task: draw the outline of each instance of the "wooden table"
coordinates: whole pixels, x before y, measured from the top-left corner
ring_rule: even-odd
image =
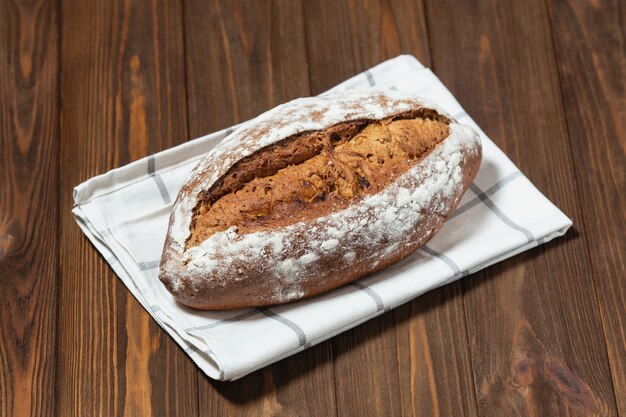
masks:
[[[313,0],[238,1],[234,0],[0,0],[0,416],[143,416],[275,415],[294,416],[488,416],[626,415],[626,272],[625,268],[626,4],[618,0],[484,0],[480,1],[432,0],[329,1]],[[432,292],[337,337],[234,382],[216,382],[206,378],[138,304],[78,228],[71,214],[72,187],[92,176],[248,118],[294,97],[316,94],[354,74],[401,53],[413,54],[433,69],[475,119],[541,191],[575,221],[568,235]]]

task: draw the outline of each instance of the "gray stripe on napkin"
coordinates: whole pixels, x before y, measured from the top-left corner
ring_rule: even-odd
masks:
[[[256,309],[261,313],[268,317],[273,319],[283,324],[293,330],[296,334],[299,342],[299,346],[303,346],[307,343],[307,339],[305,334],[302,328],[298,325],[292,321],[272,311],[265,307]]]
[[[525,235],[528,243],[534,241],[535,239],[532,233],[527,229],[520,225],[516,223],[500,210],[484,193],[479,187],[474,184],[471,184],[470,187],[475,194],[477,194],[478,198],[485,203],[496,216],[504,223],[510,227],[514,229],[519,231]]]
[[[155,160],[154,156],[148,156],[148,173],[154,180],[165,204],[169,204],[171,201],[171,199],[164,182],[160,175],[156,174],[155,169]]]
[[[358,282],[355,282],[351,284],[351,285],[363,291],[371,297],[374,301],[376,305],[377,311],[382,311],[384,308],[384,304],[382,299],[380,295],[375,291],[369,287]]]
[[[226,319],[204,325],[187,328],[183,331],[187,332],[198,331],[210,329],[226,324],[236,322],[252,317],[262,313],[257,309],[252,309]]]
[[[464,275],[463,274],[459,267],[452,259],[445,255],[434,250],[428,246],[424,245],[421,249],[425,252],[431,255],[436,257],[446,264],[453,271],[454,275],[450,278],[451,280],[459,278]]]
[[[494,185],[462,206],[457,209],[448,219],[448,220],[453,218],[459,215],[480,203],[482,201],[480,197],[489,197],[509,183],[522,175],[521,171],[515,171],[500,180]]]
[[[153,260],[151,261],[141,262],[137,264],[137,265],[141,271],[144,271],[158,268],[160,264],[160,260]]]
[[[145,298],[143,294],[138,286],[135,281],[135,280],[131,274],[129,274],[129,277],[132,284],[137,294],[135,297],[140,301],[142,301],[138,298],[141,297],[144,301],[145,304]]]
[[[471,269],[472,271],[476,271],[476,272],[492,264],[494,264],[509,257],[512,253],[520,249],[518,248],[515,248],[508,250],[505,252],[492,257],[481,262],[472,268]]]
[[[368,70],[364,72],[364,73],[370,86],[372,86],[376,85],[376,84],[375,80],[373,76],[369,70]]]
[[[209,348],[204,349],[206,350],[201,350],[200,348],[195,345],[191,345],[187,343],[187,348],[184,349],[184,353],[185,353],[189,355],[193,353],[200,354],[205,354],[210,356],[214,355],[213,351]]]

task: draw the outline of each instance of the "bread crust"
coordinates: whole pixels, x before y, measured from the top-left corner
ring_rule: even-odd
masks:
[[[173,207],[161,261],[159,278],[179,302],[196,309],[218,310],[278,304],[314,296],[353,281],[397,262],[414,252],[436,233],[456,207],[477,173],[481,158],[481,145],[478,135],[470,127],[459,124],[441,110],[413,95],[392,91],[345,92],[295,100],[270,111],[240,127],[210,152],[194,169],[183,186]],[[355,199],[347,209],[324,216],[274,229],[239,235],[234,227],[214,234],[197,246],[185,248],[190,232],[191,219],[200,193],[207,190],[239,160],[267,146],[298,133],[325,129],[342,122],[354,120],[378,120],[424,107],[432,109],[450,118],[450,134],[391,184],[377,194]]]

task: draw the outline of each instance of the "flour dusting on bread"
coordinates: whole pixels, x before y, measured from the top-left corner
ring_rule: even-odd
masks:
[[[161,265],[160,278],[181,302],[199,308],[229,308],[280,303],[302,298],[345,283],[395,262],[413,252],[434,234],[459,201],[478,169],[481,151],[479,136],[470,128],[450,120],[448,136],[380,192],[358,198],[346,208],[320,217],[254,233],[239,233],[236,225],[214,234],[195,246],[185,248],[190,235],[193,210],[197,206],[199,194],[207,190],[237,162],[261,149],[298,133],[322,130],[342,122],[353,120],[378,120],[422,107],[434,109],[441,114],[446,113],[414,96],[395,91],[369,92],[346,92],[295,100],[278,107],[241,126],[205,157],[193,171],[180,193],[173,210]]]

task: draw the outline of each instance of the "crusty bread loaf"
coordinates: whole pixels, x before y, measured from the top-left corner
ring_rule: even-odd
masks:
[[[393,91],[376,92],[345,92],[295,100],[274,109],[240,127],[201,160],[183,186],[174,205],[161,261],[160,279],[181,303],[200,309],[224,309],[277,304],[312,296],[340,286],[399,261],[416,250],[433,236],[456,206],[477,172],[481,157],[481,144],[476,133],[415,96]]]

